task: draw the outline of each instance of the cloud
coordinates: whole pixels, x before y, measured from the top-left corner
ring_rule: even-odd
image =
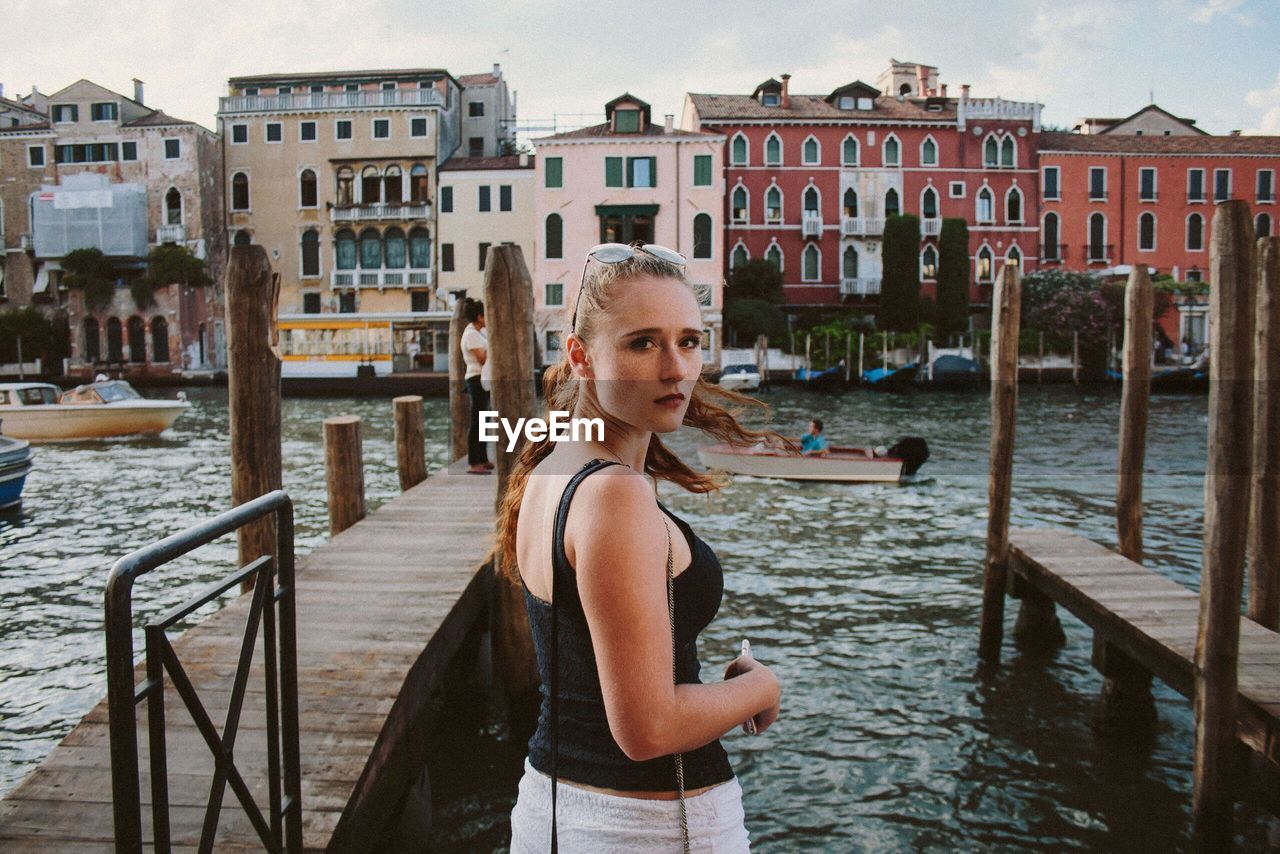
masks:
[[[1197,23],[1210,24],[1217,15],[1227,17],[1239,24],[1249,26],[1256,22],[1253,15],[1245,12],[1237,11],[1246,4],[1246,0],[1203,0],[1202,4],[1195,8],[1190,15],[1191,20]]]
[[[1280,134],[1280,73],[1270,87],[1248,91],[1245,97],[1245,103],[1258,112],[1258,125],[1245,132],[1252,134]]]

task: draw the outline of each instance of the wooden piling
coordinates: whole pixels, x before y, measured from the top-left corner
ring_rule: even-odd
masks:
[[[465,298],[459,297],[455,305],[449,328],[449,408],[450,430],[449,434],[450,460],[455,461],[467,455],[468,451],[467,437],[470,417],[470,400],[465,388],[465,363],[461,349],[461,336],[468,323],[464,313],[465,307]]]
[[[757,336],[756,346],[757,350],[756,357],[756,363],[761,379],[761,388],[767,387],[768,381],[768,337],[762,334]]]
[[[859,339],[858,362],[858,376],[861,383],[864,375],[865,341],[865,333],[859,332]]]
[[[1079,334],[1078,330],[1073,330],[1073,348],[1072,371],[1072,380],[1074,385],[1079,386],[1080,380]]]
[[[847,385],[851,379],[852,361],[852,349],[851,345],[852,339],[852,333],[846,331],[845,381]]]
[[[352,415],[344,415],[324,419],[323,427],[330,536],[334,536],[364,518],[365,514],[364,478],[362,458],[361,417]]]
[[[232,248],[226,276],[225,301],[230,451],[233,507],[282,487],[281,415],[280,394],[281,361],[278,354],[276,320],[280,278],[273,273],[264,247],[251,245]],[[273,515],[239,528],[237,535],[239,565],[243,566],[263,555],[276,555],[276,535]]]
[[[811,354],[811,348],[812,338],[811,333],[806,332],[805,337],[805,360],[806,380],[810,379],[809,375],[812,371]]]
[[[1193,816],[1197,838],[1203,847],[1226,851],[1231,847],[1234,789],[1240,773],[1235,764],[1240,610],[1248,521],[1253,405],[1253,359],[1256,294],[1252,220],[1247,201],[1231,200],[1218,205],[1213,222],[1210,249],[1210,350],[1211,354],[1208,449],[1205,483],[1204,542],[1197,641],[1194,704],[1196,726],[1194,762]]]
[[[1044,335],[1043,331],[1038,331],[1038,351],[1037,374],[1037,384],[1043,384],[1044,366]]]
[[[888,367],[888,332],[882,332],[882,367],[887,373]]]
[[[1254,361],[1255,391],[1249,552],[1248,617],[1274,631],[1280,629],[1280,387],[1280,289],[1280,236],[1259,240],[1257,248],[1257,274],[1258,280]]]
[[[425,438],[423,408],[423,398],[417,395],[395,397],[392,402],[394,410],[394,430],[400,486],[404,492],[427,478],[427,470],[425,460]]]
[[[993,299],[993,331],[991,348],[991,403],[992,425],[990,457],[987,543],[985,560],[979,654],[983,660],[994,663],[999,662],[1004,620],[1004,600],[1007,581],[1012,468],[1017,400],[1018,345],[1020,326],[1020,284],[1017,266],[1005,265],[997,282]]]

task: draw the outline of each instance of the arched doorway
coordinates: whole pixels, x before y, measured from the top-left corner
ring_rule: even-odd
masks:
[[[111,362],[123,362],[123,342],[122,327],[118,318],[110,317],[107,321],[107,360]]]
[[[129,317],[127,324],[128,341],[130,353],[129,361],[135,363],[142,363],[146,361],[146,333],[144,320],[137,316]]]
[[[152,347],[152,362],[165,363],[170,362],[167,322],[163,316],[155,316],[151,323]]]

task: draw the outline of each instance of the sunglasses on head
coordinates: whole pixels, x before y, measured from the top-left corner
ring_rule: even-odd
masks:
[[[594,246],[587,254],[586,261],[594,260],[604,264],[617,264],[632,258],[639,252],[645,253],[664,261],[683,267],[687,265],[687,259],[679,253],[669,248],[653,244],[634,246],[618,243],[605,243]],[[571,328],[571,332],[576,332],[576,321],[585,282],[587,264],[584,260],[583,272],[576,298]]]

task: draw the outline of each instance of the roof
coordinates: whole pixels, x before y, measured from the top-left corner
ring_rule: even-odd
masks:
[[[957,116],[955,98],[932,100],[941,102],[942,110],[930,111],[925,109],[925,99],[902,99],[881,95],[875,99],[873,111],[842,110],[826,100],[828,96],[791,94],[791,107],[764,106],[752,96],[733,94],[709,94],[689,93],[702,121],[751,120],[825,119],[851,121],[861,119],[954,122]]]
[[[877,98],[882,95],[879,89],[860,80],[857,80],[839,87],[832,91],[825,99],[829,102],[834,103],[838,97],[844,95]]]
[[[643,114],[645,125],[651,121],[651,108],[648,103],[632,95],[628,92],[625,92],[621,95],[616,97],[605,104],[605,112],[606,118],[611,120],[616,107],[623,104],[633,104],[639,108]]]
[[[229,84],[233,85],[298,80],[310,80],[315,81],[324,80],[357,78],[380,79],[408,77],[441,76],[453,77],[447,70],[438,68],[412,68],[410,69],[377,69],[313,72],[273,73],[235,77],[229,78]]]
[[[129,122],[123,124],[123,126],[128,127],[168,126],[181,125],[195,125],[196,123],[171,116],[160,110],[155,110],[149,114]]]
[[[464,88],[472,86],[494,85],[500,82],[500,78],[491,72],[484,72],[475,74],[461,75],[456,78],[459,85]]]
[[[521,155],[512,155],[485,157],[454,157],[440,167],[440,171],[489,170],[520,169],[533,169],[535,165],[535,159],[534,155],[529,155],[524,165],[520,164]]]
[[[1043,153],[1048,152],[1174,154],[1263,154],[1280,156],[1280,136],[1217,136],[1207,135],[1185,136],[1152,136],[1089,134],[1046,132],[1041,135],[1039,150]]]
[[[1208,132],[1195,126],[1195,120],[1177,116],[1153,103],[1142,108],[1136,112],[1122,119],[1094,119],[1095,122],[1108,122],[1112,126],[1100,132],[1104,134],[1113,132],[1115,126],[1121,125],[1148,112],[1154,111],[1201,134],[1208,134]]]
[[[610,123],[607,122],[536,139],[537,142],[589,138],[617,138],[621,139],[641,137],[694,138],[704,138],[722,136],[714,132],[673,129],[670,133],[666,132],[663,125],[649,123],[642,132],[615,133]]]
[[[7,109],[12,109],[26,112],[41,118],[45,118],[45,114],[34,108],[29,105],[8,98],[0,97],[0,105]]]

